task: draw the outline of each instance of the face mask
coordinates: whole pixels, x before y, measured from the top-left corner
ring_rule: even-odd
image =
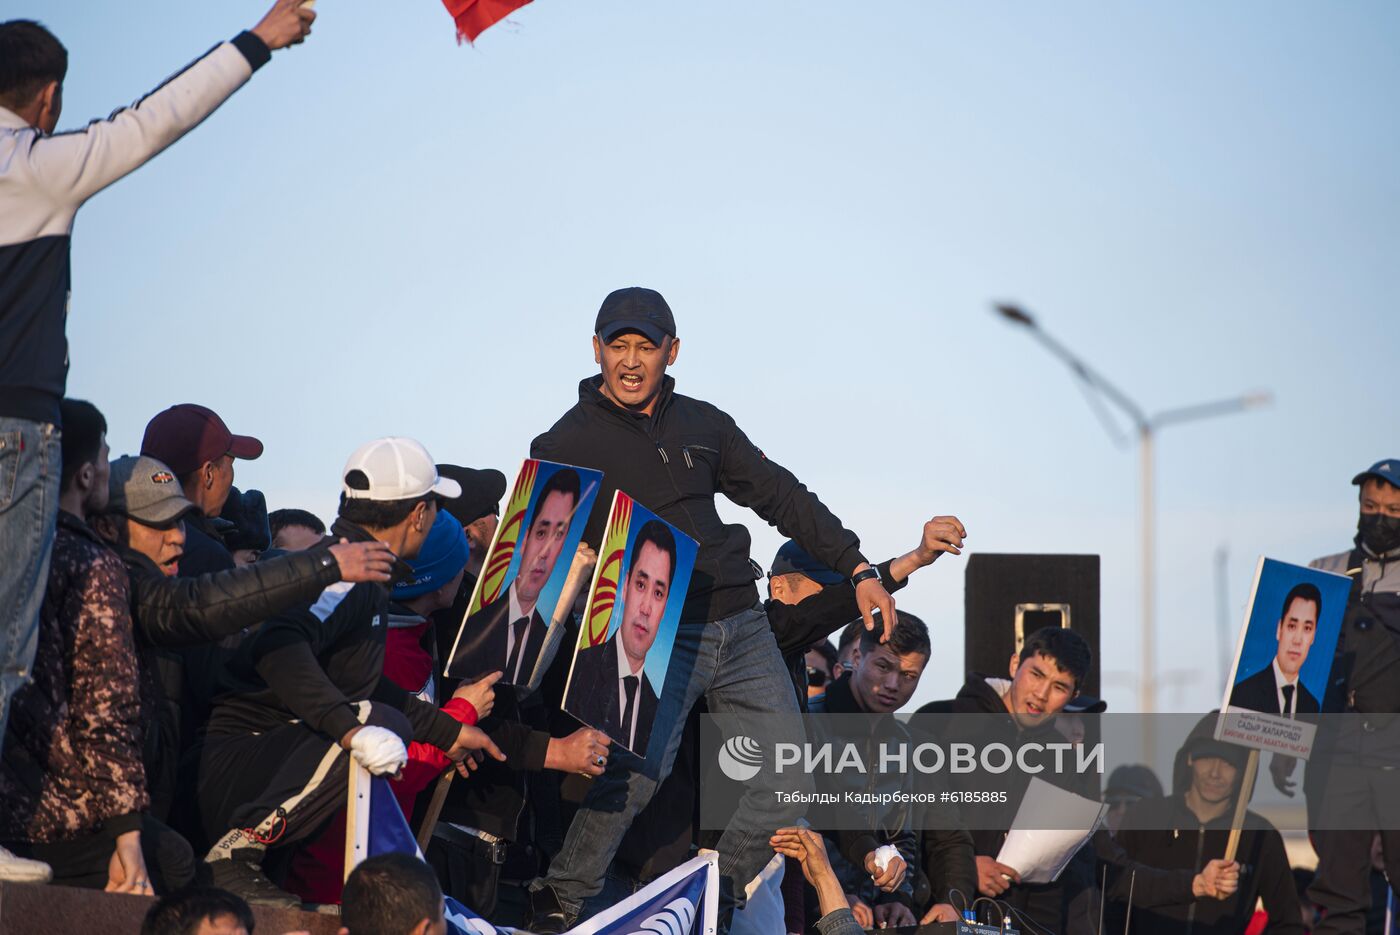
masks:
[[[1383,555],[1400,547],[1400,517],[1393,517],[1378,513],[1361,514],[1358,524],[1358,540],[1377,555]]]

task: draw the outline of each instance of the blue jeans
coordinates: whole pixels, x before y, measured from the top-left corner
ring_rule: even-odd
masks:
[[[7,726],[10,700],[31,678],[30,671],[37,647],[39,611],[45,594],[57,515],[61,461],[60,431],[52,424],[0,416],[0,746]]]
[[[703,694],[713,715],[798,715],[796,696],[765,612],[758,607],[730,617],[700,625],[681,624],[676,638],[645,761],[621,755],[610,756],[607,771],[593,782],[543,883],[551,886],[570,915],[579,915],[584,901],[600,892],[616,850],[635,816],[650,800],[661,778],[671,771],[688,713]],[[720,874],[733,883],[722,888],[722,899],[742,905],[744,887],[774,855],[768,841],[773,831],[797,819],[802,806],[782,805],[774,795],[755,793],[746,795],[718,844]]]

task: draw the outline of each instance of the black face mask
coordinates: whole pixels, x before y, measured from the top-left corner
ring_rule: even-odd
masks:
[[[1400,547],[1400,518],[1378,513],[1362,513],[1359,518],[1357,540],[1379,556]]]

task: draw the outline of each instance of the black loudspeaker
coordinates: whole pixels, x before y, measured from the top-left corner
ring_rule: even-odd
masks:
[[[965,660],[966,670],[1005,678],[1010,655],[1018,651],[1025,636],[1046,625],[1068,626],[1085,639],[1093,651],[1093,665],[1081,691],[1092,696],[1100,696],[1100,560],[1098,555],[1049,555],[973,553],[967,562],[965,578]]]

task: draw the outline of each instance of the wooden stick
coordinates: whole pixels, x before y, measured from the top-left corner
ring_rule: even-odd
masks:
[[[1231,828],[1224,856],[1225,861],[1234,861],[1237,853],[1246,813],[1255,783],[1261,752],[1256,748],[1250,750],[1241,785],[1238,799],[1232,820]]]
[[[417,836],[417,842],[420,850],[426,855],[427,850],[444,804],[446,796],[456,773],[455,769],[449,768],[439,779],[436,784]]]
[[[350,757],[346,811],[344,869],[344,876],[347,880],[359,860],[358,848],[361,828],[368,820],[367,810],[363,806],[361,800],[361,791],[368,792],[368,784],[364,783],[362,788],[362,774],[364,770],[354,759]]]

